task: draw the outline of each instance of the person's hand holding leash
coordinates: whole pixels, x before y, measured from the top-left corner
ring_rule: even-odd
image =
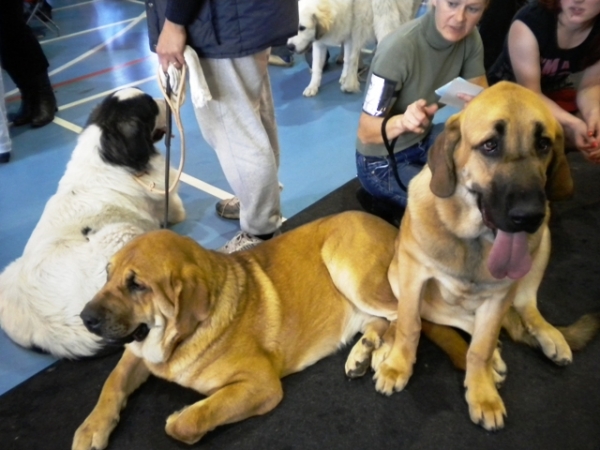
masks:
[[[156,51],[159,59],[159,63],[163,71],[167,72],[169,64],[171,64],[177,69],[181,69],[185,63],[184,52],[187,38],[187,34],[184,26],[176,24],[166,19],[162,31],[159,36]]]

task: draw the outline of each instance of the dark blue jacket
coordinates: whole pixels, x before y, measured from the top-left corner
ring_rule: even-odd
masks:
[[[269,47],[285,44],[288,38],[296,34],[299,20],[297,0],[146,0],[147,19],[151,50],[154,51],[166,16],[172,22],[186,26],[188,37],[188,44],[196,50],[200,57],[213,58],[232,58],[252,55]]]

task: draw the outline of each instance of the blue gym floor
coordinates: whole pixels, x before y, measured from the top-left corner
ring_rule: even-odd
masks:
[[[55,191],[80,131],[93,107],[110,92],[126,86],[136,86],[159,98],[160,93],[156,80],[157,58],[149,49],[144,4],[135,0],[49,0],[53,7],[53,19],[60,29],[59,33],[35,19],[30,24],[38,36],[50,64],[49,74],[56,93],[59,110],[53,123],[39,129],[24,126],[10,129],[13,145],[11,161],[0,166],[1,193],[0,203],[0,269],[19,257],[49,198]],[[282,151],[280,177],[283,184],[282,203],[284,217],[290,217],[355,177],[354,145],[357,122],[361,110],[362,94],[345,94],[340,91],[338,80],[342,68],[333,62],[337,49],[332,49],[331,67],[324,75],[319,95],[305,99],[302,94],[311,74],[303,56],[296,56],[294,67],[270,67],[270,72]],[[217,218],[214,208],[216,201],[232,195],[213,151],[203,142],[189,101],[181,108],[187,146],[183,183],[180,191],[188,213],[187,221],[174,227],[176,231],[192,237],[208,248],[218,248],[238,231],[238,222]],[[35,353],[16,346],[0,329],[0,395],[54,362],[52,357]],[[8,112],[18,109],[20,100],[12,80],[3,72]],[[172,165],[179,164],[179,137],[172,141]]]
[[[142,1],[110,0],[81,1],[51,0],[54,21],[60,28],[60,35],[35,19],[30,22],[50,63],[49,71],[59,107],[55,122],[36,130],[26,126],[10,129],[13,146],[11,161],[0,166],[0,178],[3,189],[0,200],[0,269],[19,257],[49,198],[55,191],[80,132],[92,108],[107,94],[125,86],[136,86],[156,97],[161,96],[155,77],[158,59],[149,49],[144,6]],[[357,121],[361,108],[361,94],[342,94],[338,83],[341,67],[335,65],[324,75],[320,93],[314,98],[304,98],[301,93],[309,81],[310,73],[304,57],[300,55],[292,68],[271,67],[270,72],[282,151],[280,177],[283,184],[282,203],[284,217],[290,217],[354,177],[354,144]],[[213,151],[203,141],[191,108],[191,101],[181,108],[187,146],[184,181],[180,190],[188,213],[188,219],[174,229],[192,237],[208,248],[217,248],[238,232],[238,222],[217,218],[213,206],[219,198],[232,195]],[[0,329],[0,395],[53,362],[52,357],[35,353],[18,347]],[[3,72],[8,112],[18,109],[20,101],[12,80]],[[179,137],[172,141],[172,165],[179,165]]]

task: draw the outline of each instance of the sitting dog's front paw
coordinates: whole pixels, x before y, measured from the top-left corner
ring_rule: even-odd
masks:
[[[308,85],[303,92],[303,96],[307,97],[311,97],[316,95],[318,93],[319,87],[320,86],[318,86]]]
[[[494,431],[504,427],[504,418],[506,415],[506,410],[503,402],[496,389],[481,389],[476,388],[472,389],[467,389],[466,398],[469,408],[470,419],[476,424],[480,425],[488,431]]]
[[[402,391],[408,382],[409,379],[412,374],[412,364],[402,357],[392,351],[388,357],[381,363],[375,372],[374,379],[376,383],[376,390],[381,393],[386,395],[390,395],[395,391]]]

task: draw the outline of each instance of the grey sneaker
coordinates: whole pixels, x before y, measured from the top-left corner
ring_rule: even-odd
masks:
[[[238,197],[232,197],[227,199],[221,200],[216,203],[216,210],[218,215],[223,218],[235,220],[239,220],[240,216],[240,202]]]
[[[265,241],[244,231],[241,231],[237,234],[229,241],[223,246],[216,251],[227,254],[239,251],[247,250]]]

